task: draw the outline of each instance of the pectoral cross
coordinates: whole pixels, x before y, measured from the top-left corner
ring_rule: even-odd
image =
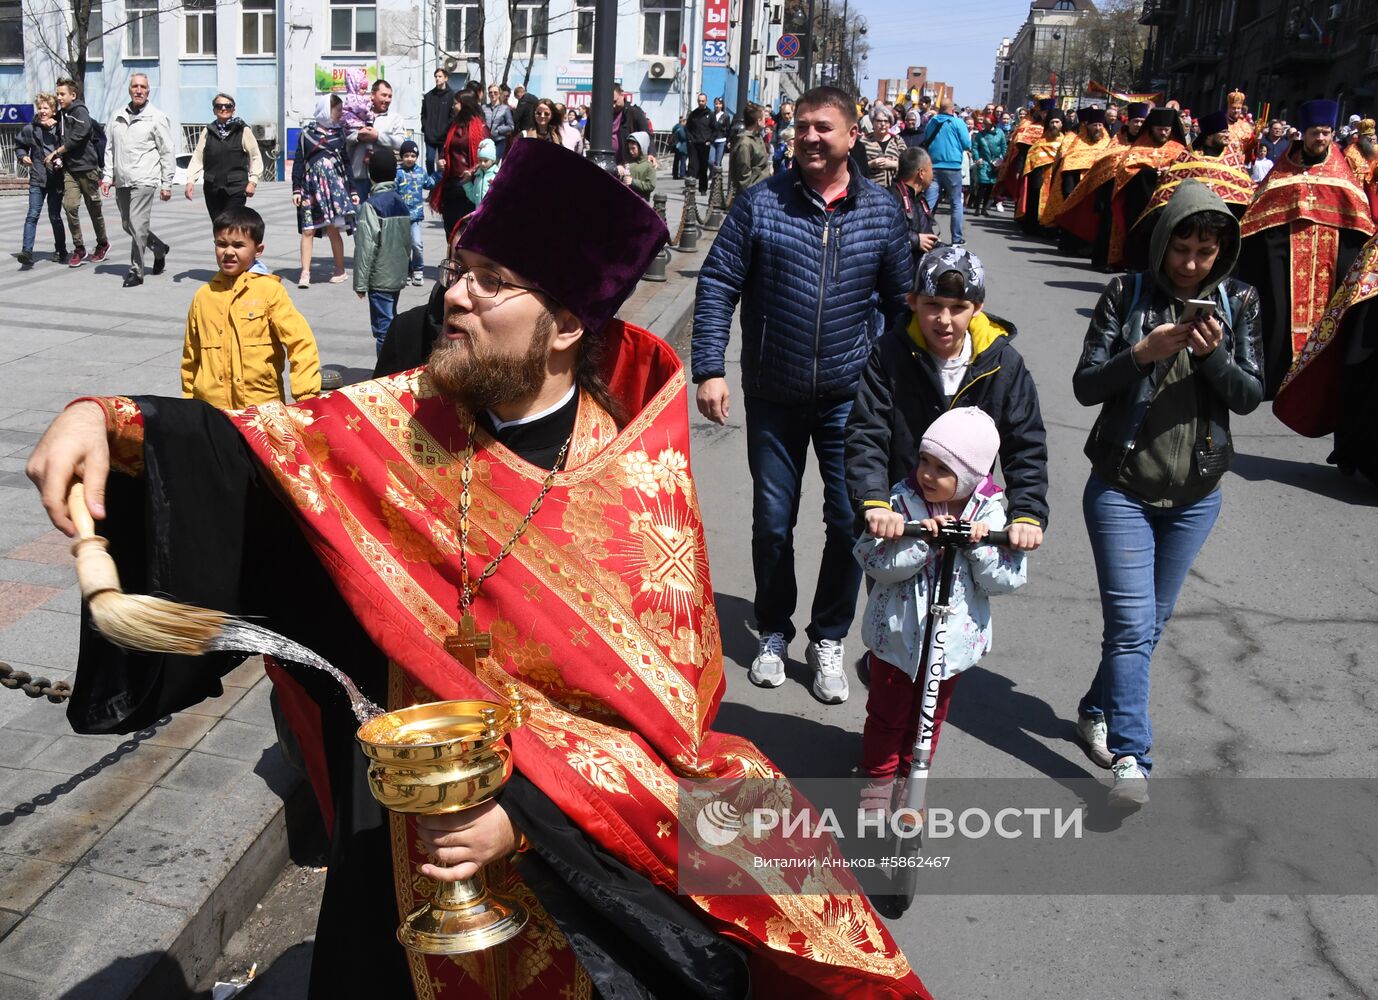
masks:
[[[492,644],[491,633],[477,631],[472,613],[465,611],[461,617],[455,633],[445,637],[444,644],[447,653],[462,663],[472,672],[476,671],[477,656],[486,656],[490,653]]]

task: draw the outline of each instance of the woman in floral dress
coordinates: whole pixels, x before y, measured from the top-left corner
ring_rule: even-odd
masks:
[[[350,190],[347,162],[344,155],[345,135],[341,124],[342,102],[338,94],[318,98],[314,122],[301,131],[292,172],[293,201],[298,211],[298,228],[301,235],[301,269],[298,288],[309,288],[313,241],[323,230],[329,239],[334,259],[334,269],[330,283],[342,283],[346,277],[341,229],[353,233],[358,198]]]

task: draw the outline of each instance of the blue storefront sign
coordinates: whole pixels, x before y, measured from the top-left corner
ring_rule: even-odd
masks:
[[[34,113],[34,108],[32,104],[5,104],[0,106],[0,125],[26,124],[33,121]]]

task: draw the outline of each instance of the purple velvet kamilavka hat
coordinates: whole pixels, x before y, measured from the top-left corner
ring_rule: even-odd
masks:
[[[528,279],[577,316],[589,333],[600,331],[615,315],[669,237],[665,224],[650,206],[622,182],[587,159],[555,143],[520,138],[512,144],[479,208],[465,220],[456,246],[488,257]]]

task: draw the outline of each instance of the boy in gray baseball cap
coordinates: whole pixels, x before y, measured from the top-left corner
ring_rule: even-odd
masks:
[[[927,253],[918,263],[905,317],[876,342],[864,371],[848,422],[845,452],[849,491],[866,530],[876,538],[895,538],[902,533],[905,517],[891,509],[892,488],[914,469],[925,432],[938,416],[956,407],[977,406],[991,417],[1000,433],[1000,463],[1007,488],[1011,543],[1016,550],[1030,551],[1040,546],[1049,511],[1046,439],[1035,385],[1013,343],[1015,325],[985,312],[986,278],[982,261],[964,247],[939,246]]]

